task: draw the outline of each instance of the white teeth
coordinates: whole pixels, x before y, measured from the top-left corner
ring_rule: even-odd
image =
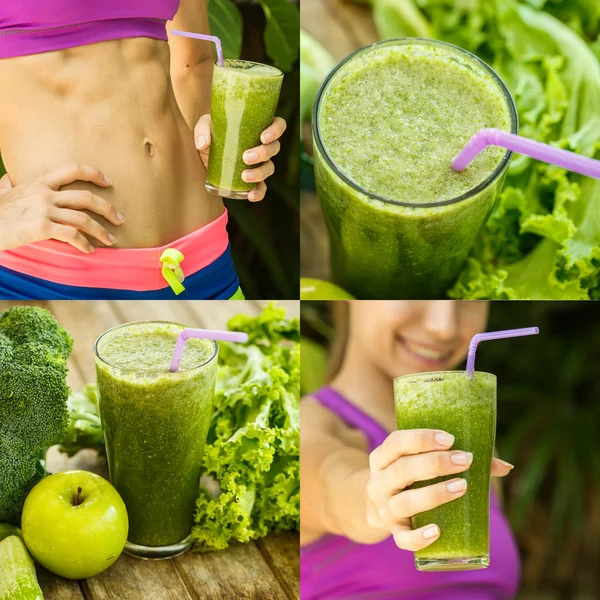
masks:
[[[448,358],[451,352],[442,352],[434,350],[433,349],[416,344],[404,340],[407,347],[410,351],[424,358],[431,360],[442,360]]]

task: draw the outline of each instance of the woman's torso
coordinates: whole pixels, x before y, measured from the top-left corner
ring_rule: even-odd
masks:
[[[223,211],[222,200],[204,191],[205,170],[195,147],[193,136],[176,103],[169,72],[170,55],[167,41],[145,37],[137,37],[107,41],[39,54],[0,59],[0,79],[3,91],[0,97],[0,150],[6,168],[14,185],[25,183],[60,166],[75,162],[98,168],[113,182],[112,187],[104,190],[79,181],[68,188],[88,189],[110,201],[125,217],[126,223],[116,228],[97,215],[92,215],[116,236],[118,247],[152,247],[167,244],[215,220]]]
[[[517,592],[519,577],[519,556],[514,539],[496,496],[492,493],[490,517],[490,567],[484,570],[467,572],[425,573],[415,570],[413,553],[398,549],[391,537],[378,544],[362,545],[340,536],[327,535],[301,548],[301,596],[303,600],[390,598],[418,598],[422,600],[509,600]],[[382,443],[389,434],[384,428],[331,388],[325,388],[312,395],[323,407],[337,415],[351,428],[362,433],[368,444],[369,452]]]

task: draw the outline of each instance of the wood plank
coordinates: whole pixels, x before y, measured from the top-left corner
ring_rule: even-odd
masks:
[[[336,60],[340,60],[358,48],[372,43],[378,40],[378,35],[371,16],[371,9],[367,6],[340,0],[301,0],[301,26],[326,48],[333,55]]]
[[[174,559],[177,569],[189,588],[195,591],[194,600],[219,600],[227,598],[239,600],[287,600],[287,595],[272,572],[254,543],[234,544],[225,551],[202,554],[187,553]]]
[[[289,532],[284,532],[276,534],[272,534],[264,538],[257,540],[256,544],[270,568],[289,598],[293,600],[299,600],[300,596],[299,551],[299,537],[297,533]]]
[[[157,320],[172,321],[184,324],[189,324],[195,326],[205,326],[201,323],[189,323],[190,313],[186,306],[189,301],[116,301],[114,305],[120,317],[120,322],[126,322],[144,320]],[[196,301],[200,303],[208,302],[212,304],[213,301]]]
[[[316,194],[302,189],[301,194],[302,209],[300,219],[301,234],[300,265],[300,271],[303,277],[331,280],[331,274],[329,258],[329,238],[320,205]]]
[[[95,367],[93,347],[97,337],[107,329],[116,325],[120,322],[111,302],[54,301],[49,304],[51,310],[61,325],[70,333],[74,340],[73,350],[69,362],[70,369],[67,381],[74,390],[79,390],[85,384],[95,380]]]
[[[44,600],[86,600],[77,582],[59,577],[51,573],[38,565],[37,574],[39,583],[44,595]]]
[[[194,596],[190,595],[177,571],[173,560],[153,561],[147,561],[134,558],[123,553],[113,566],[97,576],[81,582],[88,600],[194,600]]]

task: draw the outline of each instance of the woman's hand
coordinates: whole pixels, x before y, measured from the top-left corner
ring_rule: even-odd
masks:
[[[367,511],[367,520],[372,527],[389,530],[399,548],[412,551],[423,549],[435,541],[440,536],[440,528],[435,524],[429,524],[414,531],[411,527],[411,517],[461,497],[467,492],[467,481],[459,477],[417,489],[408,489],[414,482],[430,480],[438,477],[461,473],[469,469],[473,458],[472,454],[457,450],[450,450],[454,442],[454,436],[442,431],[422,429],[396,431],[389,435],[383,444],[370,453],[370,465],[371,475],[367,485],[367,493],[370,501]],[[492,464],[492,476],[506,476],[514,466],[494,458]]]
[[[107,188],[112,184],[100,171],[88,166],[75,164],[56,169],[48,174],[38,178],[31,183],[13,186],[7,173],[0,181],[0,251],[47,239],[56,239],[70,244],[85,253],[92,253],[96,250],[80,232],[84,232],[105,244],[111,246],[116,242],[115,238],[101,225],[81,210],[88,210],[102,216],[115,225],[121,225],[125,220],[108,201],[86,190],[66,190],[58,191],[60,187],[78,181],[90,182],[102,188]]]
[[[274,173],[274,164],[270,159],[278,153],[280,149],[279,139],[285,131],[287,126],[285,120],[276,116],[273,123],[261,133],[261,145],[244,152],[243,158],[246,165],[260,165],[255,168],[244,170],[241,178],[248,183],[257,182],[256,188],[248,194],[248,200],[252,202],[260,201],[264,198],[267,187],[263,181]],[[201,117],[195,128],[194,134],[196,145],[203,163],[207,168],[211,137],[211,116],[207,114]]]

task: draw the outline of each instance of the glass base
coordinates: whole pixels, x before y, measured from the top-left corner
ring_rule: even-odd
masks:
[[[192,540],[191,535],[181,541],[172,545],[157,547],[146,546],[135,544],[127,541],[124,550],[125,553],[134,557],[147,560],[160,560],[172,558],[182,554],[188,550],[192,545]]]
[[[462,558],[442,558],[438,559],[432,558],[415,558],[415,566],[417,570],[434,572],[437,571],[451,571],[474,570],[483,569],[489,567],[489,554],[482,556],[478,556]]]
[[[214,186],[208,182],[205,183],[205,188],[209,193],[226,198],[239,199],[248,199],[248,193],[253,190],[246,191],[237,191],[227,190],[220,188]]]

